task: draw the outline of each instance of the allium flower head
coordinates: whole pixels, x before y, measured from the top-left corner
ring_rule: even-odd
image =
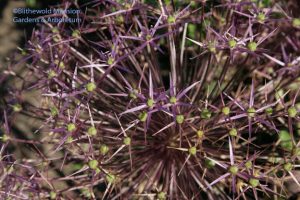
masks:
[[[267,196],[275,200],[292,194],[285,186],[289,179],[300,187],[295,173],[299,166],[299,114],[299,51],[300,47],[298,23],[289,11],[289,4],[284,1],[239,1],[232,3],[225,1],[97,1],[83,2],[67,0],[57,7],[67,9],[75,8],[83,11],[77,16],[83,21],[78,24],[60,23],[56,24],[44,23],[38,25],[25,49],[28,54],[10,64],[15,67],[25,65],[26,73],[14,77],[21,82],[22,87],[15,90],[22,94],[34,91],[40,101],[34,103],[13,94],[7,98],[3,128],[5,132],[2,138],[0,177],[8,186],[0,183],[1,195],[33,199],[85,199],[256,199],[261,199]],[[14,118],[19,113],[38,121],[39,125],[33,132],[33,139],[21,139],[15,136],[16,130],[10,128],[18,121]],[[3,154],[13,143],[23,143],[32,145],[35,153],[19,159]],[[11,186],[21,180],[27,180],[16,187]],[[16,166],[18,170],[9,171],[9,166]]]

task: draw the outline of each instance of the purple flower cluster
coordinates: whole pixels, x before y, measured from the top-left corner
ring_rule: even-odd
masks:
[[[39,24],[22,52],[23,57],[12,62],[12,70],[24,65],[26,69],[15,76],[22,87],[13,89],[6,101],[7,105],[3,113],[3,134],[0,155],[0,197],[14,199],[160,199],[260,199],[264,198],[277,199],[287,197],[294,193],[284,186],[290,181],[300,187],[296,173],[299,164],[300,148],[299,139],[300,43],[300,19],[293,15],[294,4],[283,1],[176,1],[92,1],[84,4],[66,0],[58,8],[77,8],[83,10],[77,15],[82,19],[80,24],[50,23]],[[36,121],[39,125],[27,139],[21,139],[12,127],[17,124],[16,115],[23,115]],[[8,148],[17,144],[33,145],[35,152],[22,158]],[[35,102],[23,96],[34,91]]]

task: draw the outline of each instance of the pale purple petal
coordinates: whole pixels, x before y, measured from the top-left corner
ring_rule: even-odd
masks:
[[[223,175],[218,178],[209,184],[209,188],[210,187],[215,184],[219,182],[224,179],[230,175],[230,173],[227,173]]]
[[[125,111],[119,114],[122,115],[129,113],[135,112],[143,109],[147,107],[148,106],[144,104],[139,106],[138,106]]]
[[[231,137],[227,137],[229,138],[229,144],[230,158],[230,164],[233,165],[234,165],[234,158],[232,144],[230,138]]]
[[[177,98],[178,101],[182,96],[183,96],[190,90],[197,85],[200,81],[198,81],[194,83],[188,87],[183,90],[183,91],[178,94],[176,98]]]

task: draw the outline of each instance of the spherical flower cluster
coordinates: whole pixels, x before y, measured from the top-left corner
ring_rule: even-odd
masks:
[[[10,106],[3,122],[5,133],[2,137],[3,149],[14,143],[33,144],[36,153],[23,159],[9,156],[1,160],[0,179],[12,186],[7,190],[0,182],[4,197],[66,199],[240,199],[260,199],[266,196],[276,199],[292,194],[283,186],[291,177],[295,184],[300,185],[294,174],[299,162],[299,71],[299,22],[288,11],[288,6],[278,10],[279,3],[272,1],[240,1],[236,3],[200,1],[160,1],[94,1],[84,5],[86,11],[79,14],[82,22],[78,24],[58,23],[40,24],[27,44],[24,57],[11,65],[26,65],[26,74],[21,78],[22,86],[20,93],[34,91],[37,98],[47,103],[33,103],[14,96],[9,99]],[[17,112],[39,121],[39,126],[34,133],[34,139],[22,140],[13,135],[13,120]],[[83,8],[72,0],[63,2],[63,8]],[[13,187],[14,179],[21,180],[20,176],[29,181]]]

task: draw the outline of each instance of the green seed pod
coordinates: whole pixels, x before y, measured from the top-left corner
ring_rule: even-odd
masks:
[[[150,41],[152,38],[153,37],[149,34],[147,34],[145,38],[146,38],[147,41]]]
[[[293,164],[291,163],[285,163],[283,167],[285,171],[290,172],[293,168]]]
[[[245,164],[245,166],[247,169],[251,169],[252,165],[252,162],[251,161],[247,161]]]
[[[106,181],[111,184],[113,184],[115,182],[116,178],[116,176],[112,174],[107,174],[106,177]]]
[[[129,97],[132,99],[136,99],[137,98],[138,90],[137,89],[133,89],[129,94]]]
[[[272,156],[268,158],[268,161],[274,164],[276,164],[280,162],[281,160],[281,158]]]
[[[200,130],[198,130],[197,133],[198,138],[202,138],[204,135],[204,131]]]
[[[108,66],[109,65],[111,65],[115,62],[114,58],[110,57],[109,57],[107,61]]]
[[[67,130],[68,132],[72,132],[76,130],[76,125],[73,123],[69,123],[67,126]]]
[[[12,107],[14,112],[18,112],[22,111],[23,108],[22,107],[20,104],[14,104]]]
[[[88,188],[82,188],[81,191],[81,195],[85,197],[86,198],[91,199],[92,198],[92,194]]]
[[[197,5],[195,0],[192,0],[190,3],[192,8],[193,8]]]
[[[279,100],[283,98],[284,96],[284,92],[286,92],[282,89],[278,90],[277,90],[275,94],[276,101],[277,100]]]
[[[116,19],[116,23],[121,24],[125,23],[124,22],[124,17],[121,15],[117,15]]]
[[[291,136],[289,132],[285,130],[281,130],[279,133],[279,138],[281,147],[286,150],[291,151],[293,148],[293,144]]]
[[[63,62],[56,59],[55,61],[54,59],[54,63],[61,69],[64,69],[65,67],[64,63]]]
[[[128,9],[126,10],[131,9],[131,4],[129,3],[125,3],[124,5],[125,9]]]
[[[236,47],[237,43],[234,39],[232,39],[228,41],[228,44],[230,48],[232,48]]]
[[[265,111],[266,114],[268,115],[272,115],[273,113],[273,109],[270,107],[268,107]]]
[[[49,195],[50,195],[50,199],[56,199],[57,195],[54,191],[51,191]]]
[[[132,99],[136,99],[137,97],[135,93],[133,92],[132,91],[129,95],[130,98]]]
[[[259,180],[254,178],[250,178],[249,180],[249,184],[253,187],[255,188],[256,187],[259,185]]]
[[[100,146],[100,152],[103,156],[107,154],[109,150],[109,147],[106,145],[104,144]]]
[[[78,30],[74,30],[72,33],[72,37],[79,38],[80,38],[80,31]]]
[[[74,171],[76,171],[82,169],[84,165],[81,163],[73,163],[71,167],[70,168]]]
[[[157,199],[160,200],[165,200],[167,197],[165,192],[159,192],[157,195]]]
[[[38,6],[37,1],[38,0],[26,0],[26,7],[30,7],[33,8]]]
[[[154,100],[151,98],[147,100],[147,106],[151,108],[151,106],[152,108],[154,104]]]
[[[170,97],[169,101],[171,104],[175,104],[177,101],[176,97],[175,96],[171,96],[173,97]]]
[[[171,0],[166,0],[164,1],[167,6],[170,6],[171,2]]]
[[[257,43],[255,42],[250,42],[247,44],[247,48],[251,51],[253,51],[253,52],[257,50]]]
[[[235,137],[236,137],[238,132],[237,133],[237,129],[233,128],[229,131],[229,135]]]
[[[0,137],[2,142],[4,143],[8,141],[10,139],[9,136],[8,136],[5,134],[4,133],[2,137]]]
[[[27,54],[27,53],[26,49],[22,49],[21,51],[21,55],[26,56]]]
[[[176,117],[176,121],[178,124],[182,124],[184,121],[184,116],[182,115],[177,115]]]
[[[86,90],[89,92],[93,92],[96,88],[96,84],[92,82],[91,82],[87,84],[86,85]]]
[[[247,110],[248,117],[254,117],[256,112],[256,110],[252,107]]]
[[[187,32],[189,33],[187,33],[190,38],[195,39],[195,37],[197,30],[197,26],[195,24],[191,24],[189,23],[187,28]],[[188,41],[189,44],[191,41]]]
[[[49,70],[48,75],[48,79],[51,79],[57,76],[57,73],[53,70]]]
[[[72,143],[73,141],[73,137],[72,136],[68,136],[66,142],[68,144]]]
[[[230,113],[230,108],[226,106],[227,107],[223,107],[222,109],[222,113],[225,115],[229,115]]]
[[[97,167],[95,171],[96,171],[96,174],[98,174],[102,171]]]
[[[197,150],[196,147],[190,147],[189,150],[188,150],[190,155],[196,155]]]
[[[88,166],[92,169],[94,170],[97,169],[98,165],[99,164],[97,160],[91,160],[88,162]]]
[[[147,116],[148,116],[147,112],[143,111],[144,112],[140,113],[138,117],[141,122],[145,122],[147,120]]]
[[[210,169],[214,167],[216,163],[212,160],[207,158],[205,160],[205,164],[206,168]]]
[[[125,137],[123,141],[124,144],[128,146],[129,145],[131,144],[131,138],[129,137]]]
[[[207,45],[208,50],[212,53],[216,53],[216,48],[214,44],[214,42],[213,44],[212,42]]]
[[[266,17],[264,13],[259,13],[256,17],[256,18],[258,22],[263,23],[265,21]]]
[[[237,166],[233,165],[231,166],[230,166],[228,171],[233,175],[236,175],[237,174],[239,170]]]
[[[288,108],[288,116],[292,118],[296,117],[297,113],[297,111],[296,107],[292,106],[293,107]]]
[[[212,114],[206,107],[204,110],[203,108],[203,111],[201,113],[201,118],[203,119],[207,119],[211,118]]]
[[[292,155],[295,156],[300,156],[300,148],[298,147],[294,147],[292,151]]]
[[[53,116],[53,117],[58,115],[59,111],[56,107],[52,107],[50,108],[51,116]]]
[[[168,15],[167,22],[170,24],[175,23],[176,20],[174,16],[170,15],[169,17]]]
[[[52,33],[59,33],[59,29],[56,27],[54,27],[51,29]]]
[[[58,43],[60,40],[62,38],[58,35],[54,35],[53,37],[53,41]]]
[[[300,18],[294,18],[292,21],[292,25],[295,27],[300,27]]]
[[[91,136],[95,136],[97,133],[97,129],[93,126],[92,126],[88,128],[88,134]]]

